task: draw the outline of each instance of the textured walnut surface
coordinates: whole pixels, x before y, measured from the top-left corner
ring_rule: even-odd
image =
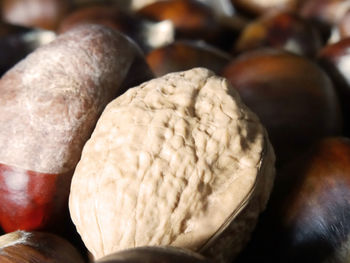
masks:
[[[91,138],[84,147],[83,154],[73,177],[70,199],[70,210],[72,218],[87,247],[98,258],[110,253],[130,247],[149,245],[170,245],[199,250],[219,229],[229,217],[248,202],[256,183],[263,157],[264,146],[267,142],[265,131],[256,116],[243,105],[235,90],[229,87],[228,81],[201,67],[184,72],[174,73],[152,80],[130,90],[110,103],[104,111]],[[271,172],[264,180],[273,181]],[[268,158],[269,165],[273,166],[274,158]],[[265,190],[267,197],[271,187]]]

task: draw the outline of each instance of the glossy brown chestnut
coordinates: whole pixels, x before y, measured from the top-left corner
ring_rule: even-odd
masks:
[[[51,30],[55,30],[59,22],[69,11],[71,7],[71,0],[2,0],[0,3],[2,7],[2,14],[3,20],[8,22],[14,24],[30,27],[36,27]]]
[[[147,49],[147,42],[145,38],[146,33],[144,31],[146,24],[149,25],[146,20],[138,17],[134,15],[129,12],[125,12],[118,7],[107,3],[102,4],[94,3],[78,9],[63,19],[58,28],[58,33],[63,33],[69,30],[73,27],[86,23],[90,23],[101,24],[112,28],[118,30],[122,32],[131,38],[140,45],[142,49]]]
[[[228,79],[241,95],[242,99],[260,118],[262,122],[266,127],[275,150],[278,163],[284,162],[294,157],[304,150],[319,138],[331,135],[337,135],[341,133],[342,122],[338,98],[331,81],[325,72],[315,63],[303,57],[288,52],[269,49],[264,49],[245,53],[232,61],[224,68],[222,75]]]
[[[320,52],[318,57],[320,63],[329,74],[335,84],[335,86],[340,96],[341,103],[345,120],[345,129],[347,134],[350,134],[350,110],[349,106],[350,100],[350,37],[342,40],[338,42],[324,47]]]
[[[146,60],[156,76],[161,76],[168,73],[173,72],[187,70],[196,67],[205,67],[213,71],[218,74],[227,63],[229,62],[231,58],[229,54],[225,53],[218,49],[200,42],[188,41],[177,41],[171,44],[154,50],[147,54]]]
[[[238,263],[250,263],[267,262],[271,263],[320,262],[328,262],[347,263],[350,250],[349,239],[350,231],[350,139],[343,137],[327,137],[317,142],[306,152],[280,169],[277,174],[274,190],[268,207],[264,215],[260,220],[257,231],[248,250],[242,253]]]
[[[95,261],[97,263],[176,263],[180,262],[187,263],[210,263],[211,261],[197,253],[180,248],[170,247],[137,247],[139,248],[130,249],[118,252]]]
[[[275,12],[269,13],[260,17],[245,27],[239,37],[234,47],[233,51],[238,53],[261,47],[271,47],[286,50],[301,55],[311,57],[315,56],[322,45],[322,39],[317,30],[305,19],[294,13],[287,12]]]
[[[82,263],[84,262],[78,251],[66,240],[50,233],[40,232],[36,232],[16,231],[0,236],[0,262],[5,263],[64,263]]]
[[[176,29],[179,37],[208,39],[209,38],[213,38],[216,33],[218,24],[217,24],[213,10],[196,0],[166,0],[153,3],[146,6],[137,11],[137,14],[141,16],[155,21],[170,20],[174,23]]]
[[[268,0],[264,1],[250,0],[231,0],[232,4],[238,9],[248,14],[258,16],[263,14],[267,12],[279,10],[287,10],[292,11],[296,10],[299,4],[300,0]]]
[[[62,227],[62,223],[67,215],[63,212],[67,210],[67,205],[72,171],[65,174],[45,174],[32,171],[28,171],[23,169],[2,164],[0,164],[0,226],[7,232],[11,232],[18,229],[25,230],[52,229],[58,225]]]
[[[348,238],[350,234],[350,151],[350,139],[340,137],[325,139],[316,144],[310,151],[288,166],[281,173],[280,191],[276,189],[275,198],[280,200],[275,202],[274,212],[276,221],[277,231],[283,235],[280,245],[280,258],[287,259],[283,262],[330,262],[336,262],[343,263],[347,262],[350,249]]]

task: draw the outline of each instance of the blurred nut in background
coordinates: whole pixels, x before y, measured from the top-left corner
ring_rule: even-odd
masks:
[[[345,121],[345,131],[347,135],[350,135],[350,106],[349,108],[350,100],[350,37],[341,40],[341,41],[325,46],[320,52],[318,58],[320,63],[328,73],[330,77],[331,77],[339,95],[342,104],[343,113]]]
[[[219,74],[224,66],[230,61],[231,57],[230,55],[216,48],[202,42],[188,41],[177,41],[169,45],[153,50],[147,54],[146,59],[152,70],[156,76],[161,76],[168,73],[187,70],[196,67],[205,67]]]
[[[328,41],[332,28],[332,27],[336,26],[350,8],[350,1],[346,0],[307,0],[302,2],[299,12],[302,16],[311,21],[319,28],[322,33],[324,39]]]
[[[122,10],[118,5],[105,4],[101,3],[101,4],[94,3],[78,9],[63,19],[60,24],[58,30],[59,33],[63,33],[72,28],[82,24],[92,23],[99,24],[118,30],[128,36],[136,42],[145,53],[152,49],[171,43],[175,37],[174,27],[170,21],[156,22],[141,18],[129,12]]]
[[[26,262],[31,263],[83,263],[84,261],[79,253],[69,242],[62,238],[51,233],[39,232],[16,231],[0,236],[0,262],[7,263],[22,263]]]
[[[267,12],[281,10],[295,11],[297,8],[301,0],[263,0],[265,1],[257,0],[231,0],[231,1],[236,8],[242,11],[252,15],[259,16]]]
[[[9,23],[0,22],[0,77],[8,70],[27,55],[33,51],[40,46],[48,43],[55,39],[56,35],[53,31],[44,30],[25,27],[8,24]]]
[[[49,30],[55,30],[58,24],[63,17],[70,11],[71,5],[71,0],[2,0],[0,3],[2,6],[2,16],[3,20],[9,23],[30,27],[36,27]]]
[[[317,30],[306,20],[294,13],[286,12],[274,12],[263,15],[256,20],[246,26],[243,30],[234,47],[233,52],[236,53],[240,53],[245,51],[262,47],[271,47],[286,50],[301,55],[311,57],[315,56],[322,45],[322,39]]]
[[[339,135],[342,131],[342,120],[339,100],[329,77],[317,64],[303,57],[286,52],[269,49],[263,49],[245,53],[231,61],[223,70],[222,75],[227,78],[238,91],[245,103],[258,115],[265,126],[275,150],[278,162],[285,162],[299,154],[319,138],[331,135]]]

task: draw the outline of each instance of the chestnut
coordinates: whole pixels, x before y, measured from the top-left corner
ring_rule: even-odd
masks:
[[[339,102],[336,92],[329,77],[317,64],[306,58],[281,50],[261,49],[244,53],[231,61],[222,71],[222,75],[228,79],[241,96],[243,101],[260,117],[268,132],[276,153],[277,164],[280,164],[294,157],[309,147],[313,142],[322,137],[342,134],[342,120]]]
[[[55,38],[55,33],[51,31],[37,29],[20,26],[12,25],[4,22],[0,22],[0,77],[9,69],[19,61],[38,47],[51,41]]]
[[[161,76],[168,73],[173,72],[187,70],[196,67],[205,67],[213,71],[218,74],[222,69],[231,59],[230,55],[222,51],[203,42],[187,41],[175,41],[175,42],[166,46],[153,50],[147,54],[146,59],[150,67],[156,76]]]
[[[264,1],[250,0],[231,0],[231,1],[235,8],[250,15],[257,16],[259,16],[263,14],[271,11],[282,10],[287,10],[292,11],[296,10],[299,4],[300,0],[268,0]]]
[[[345,120],[345,128],[346,134],[350,134],[350,111],[349,107],[350,99],[350,69],[349,65],[350,61],[350,37],[349,37],[332,44],[326,46],[320,51],[318,56],[319,62],[329,74],[333,81],[338,92],[340,96],[341,103]]]
[[[272,12],[262,16],[246,26],[241,33],[232,51],[240,53],[245,51],[262,47],[270,47],[282,49],[301,55],[311,57],[315,56],[322,45],[322,40],[317,29],[305,19],[294,13],[284,11],[282,12]]]
[[[104,257],[94,262],[97,263],[176,263],[180,262],[187,263],[210,263],[210,260],[195,252],[190,251],[182,248],[172,247],[153,247],[140,247],[129,249],[114,253],[110,255]]]
[[[55,30],[59,22],[69,11],[71,7],[71,0],[3,0],[0,2],[2,11],[2,17],[4,21],[14,24],[30,27],[36,27],[49,30]]]
[[[16,231],[0,236],[0,262],[7,263],[59,263],[83,263],[84,261],[77,249],[66,240],[51,233],[39,232]]]
[[[348,239],[350,232],[349,222],[350,218],[350,176],[350,138],[341,137],[335,138],[326,138],[317,143],[306,153],[283,169],[280,174],[279,190],[276,188],[273,211],[275,220],[276,231],[282,237],[279,243],[280,251],[280,258],[285,262],[331,262],[347,263],[350,250]]]
[[[125,34],[135,41],[146,53],[148,50],[170,43],[174,38],[174,27],[169,21],[159,22],[153,22],[139,17],[129,12],[125,11],[116,5],[112,5],[109,3],[101,2],[103,3],[96,3],[87,5],[76,10],[64,18],[59,25],[57,30],[59,34],[63,33],[79,25],[89,23],[101,24],[117,30]]]
[[[18,229],[25,230],[35,230],[46,229],[54,230],[58,227],[63,227],[61,223],[65,220],[66,216],[62,211],[67,211],[67,203],[71,178],[73,171],[68,172],[65,174],[48,174],[31,171],[8,165],[0,164],[0,224],[5,232],[11,232]]]
[[[350,139],[345,137],[326,137],[316,142],[305,152],[279,169],[277,175],[274,188],[267,209],[259,222],[257,230],[247,250],[243,252],[237,262],[242,263],[248,262],[252,263],[265,262],[275,263],[316,262],[328,262],[347,263],[350,252],[348,237],[350,233],[349,221],[350,215]]]
[[[216,20],[214,11],[208,6],[196,0],[166,0],[157,2],[147,5],[136,12],[140,16],[151,20],[158,21],[169,20],[174,24],[178,38],[205,39],[215,39],[218,28],[218,24]]]

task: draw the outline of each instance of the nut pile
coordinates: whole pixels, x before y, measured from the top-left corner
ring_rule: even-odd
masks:
[[[0,261],[38,263],[51,262],[104,263],[131,262],[273,262],[347,262],[350,254],[350,147],[350,23],[350,0],[344,0],[14,0],[0,0],[0,143]]]

